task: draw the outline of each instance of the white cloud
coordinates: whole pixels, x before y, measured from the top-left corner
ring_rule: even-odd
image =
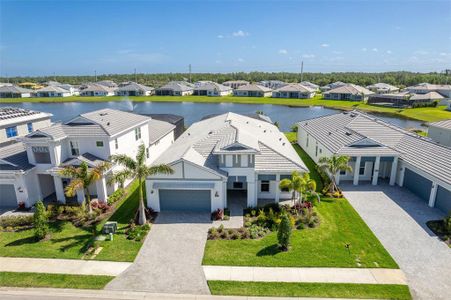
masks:
[[[315,58],[315,55],[313,54],[305,54],[301,56],[304,58]]]
[[[242,58],[238,58],[237,61],[239,62],[243,62],[246,61]]]
[[[244,37],[249,36],[249,33],[242,30],[238,30],[238,31],[232,33],[232,36],[235,37]]]
[[[330,47],[330,44],[324,43],[320,45],[321,47],[325,48]]]
[[[392,54],[392,51],[391,50],[387,50],[386,53],[388,54]]]
[[[369,49],[365,48],[360,49],[364,52],[365,52]]]
[[[378,48],[373,48],[372,51],[374,52],[378,52]]]
[[[221,39],[225,37],[224,36],[220,34],[216,36],[218,37],[217,38]]]
[[[277,52],[280,54],[284,55],[288,54],[288,51],[285,49],[281,49]]]

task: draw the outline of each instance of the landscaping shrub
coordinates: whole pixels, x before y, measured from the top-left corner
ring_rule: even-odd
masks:
[[[126,193],[124,188],[119,188],[111,194],[108,198],[107,202],[111,205],[115,203],[124,197]]]
[[[150,229],[150,225],[148,224],[141,225],[137,225],[134,223],[132,223],[128,229],[126,231],[127,239],[136,241],[140,241],[145,237],[147,233]]]
[[[35,205],[35,210],[33,218],[33,222],[35,230],[35,237],[39,240],[41,240],[45,238],[48,233],[49,230],[48,225],[48,218],[46,210],[44,205],[42,201],[38,201]]]
[[[287,251],[290,244],[291,232],[292,229],[291,224],[289,218],[286,213],[282,215],[277,235],[277,240],[278,238],[279,245],[282,251]]]
[[[213,212],[212,211],[211,218],[213,220],[223,220],[224,218],[224,210],[222,209],[218,209]]]
[[[10,229],[14,230],[23,227],[28,227],[32,226],[33,222],[33,215],[13,215],[11,216],[5,216],[0,218],[0,227],[5,228],[10,227]]]
[[[101,202],[97,200],[93,200],[91,203],[91,205],[92,209],[96,211],[99,215],[110,211],[112,210],[112,207],[106,202]]]

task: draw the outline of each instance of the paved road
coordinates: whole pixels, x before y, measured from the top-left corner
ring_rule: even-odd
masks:
[[[207,235],[208,228],[212,226],[209,213],[166,213],[160,213],[133,265],[107,285],[106,289],[115,290],[146,291],[156,293],[189,294],[210,294],[208,286],[201,266]]]
[[[443,214],[439,210],[430,208],[413,194],[405,189],[383,185],[378,186],[364,185],[357,186],[345,185],[343,187],[345,196],[362,217],[396,261],[404,272],[407,278],[413,297],[417,299],[450,299],[451,293],[451,250],[428,229],[425,223],[429,220],[442,218]]]

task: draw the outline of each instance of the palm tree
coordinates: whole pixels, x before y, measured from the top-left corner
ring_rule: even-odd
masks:
[[[329,185],[329,190],[332,194],[338,190],[335,177],[339,171],[347,171],[352,172],[352,168],[348,164],[350,158],[347,156],[338,156],[334,155],[331,157],[321,157],[319,160],[319,167],[323,170],[330,176],[331,182]]]
[[[143,197],[143,187],[142,183],[147,176],[158,174],[172,174],[174,171],[170,166],[163,164],[152,166],[146,166],[146,152],[145,148],[142,143],[139,147],[138,152],[135,159],[132,158],[124,154],[112,155],[110,158],[112,162],[124,167],[123,169],[113,174],[113,178],[120,180],[125,178],[132,179],[137,179],[139,184],[139,218],[138,222],[141,226],[146,223],[145,209]]]
[[[88,189],[90,185],[101,179],[103,175],[112,165],[108,162],[104,162],[100,163],[93,168],[88,168],[87,162],[82,162],[79,167],[67,166],[59,171],[60,176],[72,178],[71,179],[70,183],[66,186],[65,191],[66,196],[71,197],[75,196],[77,190],[83,189],[86,203],[90,213],[92,212],[91,201],[91,197]]]
[[[286,178],[280,181],[279,186],[280,189],[288,189],[291,193],[292,191],[292,201],[295,202],[297,194],[297,192],[301,191],[302,186],[303,184],[303,180],[301,176],[298,171],[293,171],[291,175],[291,178]]]
[[[316,187],[317,185],[315,180],[310,178],[310,177],[309,173],[303,173],[302,177],[301,194],[301,199],[302,197],[302,193],[311,195],[315,195],[317,197],[318,201],[320,201],[319,196],[316,192]]]

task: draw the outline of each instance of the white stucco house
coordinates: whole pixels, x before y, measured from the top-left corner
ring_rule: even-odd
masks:
[[[405,90],[416,94],[426,94],[432,92],[436,92],[447,98],[451,98],[451,85],[429,84],[431,83],[422,83],[412,86],[406,87]]]
[[[0,147],[1,147],[16,140],[17,138],[22,137],[38,129],[50,126],[52,114],[48,113],[13,107],[0,107]]]
[[[45,87],[44,87],[35,91],[34,94],[37,97],[67,97],[72,95],[72,93],[68,90],[58,86],[54,85],[50,85]]]
[[[195,95],[210,96],[227,96],[232,94],[233,93],[233,89],[231,87],[220,84],[215,82],[208,81],[206,82],[202,82],[195,87],[194,90],[193,94]]]
[[[324,99],[329,100],[343,100],[360,101],[364,101],[368,100],[369,95],[374,93],[363,87],[353,84],[345,84],[345,85],[334,88],[323,93]]]
[[[115,92],[117,96],[151,96],[154,92],[154,88],[133,82],[127,82],[129,83],[119,86]]]
[[[366,86],[367,89],[377,94],[382,94],[395,93],[399,92],[400,89],[398,87],[385,83],[376,83],[374,84],[373,84]]]
[[[272,94],[272,89],[266,87],[258,84],[250,84],[246,85],[243,85],[234,90],[234,96],[245,97],[270,97]]]
[[[124,154],[134,157],[140,144],[146,145],[147,163],[150,164],[174,142],[174,125],[164,122],[151,119],[150,117],[111,109],[104,109],[79,115],[66,123],[58,123],[35,131],[27,135],[19,142],[2,149],[0,156],[0,182],[1,194],[0,207],[17,207],[18,202],[23,202],[27,207],[32,206],[37,200],[52,201],[63,203],[71,201],[81,203],[84,199],[83,191],[78,191],[76,197],[70,199],[65,195],[64,188],[70,182],[70,178],[64,178],[58,173],[63,166],[78,166],[83,162],[87,163],[90,168],[103,161],[107,161],[112,154]],[[107,180],[113,171],[121,167],[113,165],[99,181],[89,187],[90,194],[101,201],[105,201],[110,194],[116,189],[118,185],[108,185]]]
[[[244,80],[231,80],[221,83],[225,86],[231,87],[232,89],[236,89],[241,86],[246,85],[247,85],[251,82]]]
[[[147,178],[146,182],[147,200],[147,205],[157,211],[204,211],[209,212],[227,207],[228,199],[232,193],[238,193],[243,201],[244,206],[254,207],[265,202],[277,202],[283,199],[291,199],[291,193],[279,189],[279,181],[290,176],[293,171],[308,172],[306,167],[283,133],[275,126],[268,122],[233,113],[227,113],[205,119],[191,125],[154,163],[159,164],[169,164],[175,170],[174,174],[168,175],[155,175]]]
[[[316,90],[310,87],[300,84],[296,83],[292,83],[284,86],[272,92],[272,97],[275,98],[297,98],[306,99],[313,98],[316,92]]]
[[[428,123],[428,137],[440,144],[450,147],[451,147],[451,119],[447,119],[449,120],[445,120],[436,122]]]
[[[159,96],[185,96],[192,95],[194,91],[194,85],[188,82],[182,81],[172,81],[155,90],[155,94]]]
[[[108,87],[108,86],[96,83],[91,83],[86,85],[86,87],[81,90],[80,89],[79,95],[82,96],[114,96],[116,88],[114,87]]]
[[[349,182],[355,185],[363,183],[396,185],[409,189],[431,207],[437,207],[446,213],[451,210],[451,148],[437,144],[429,138],[423,137],[383,121],[370,115],[356,111],[335,114],[298,122],[298,143],[309,155],[317,163],[321,157],[329,157],[333,155],[345,155],[350,157],[349,165],[353,168],[353,172],[342,172],[335,175],[337,183]]]
[[[27,98],[32,96],[33,90],[28,89],[13,85],[3,85],[5,86],[0,86],[0,98]]]

